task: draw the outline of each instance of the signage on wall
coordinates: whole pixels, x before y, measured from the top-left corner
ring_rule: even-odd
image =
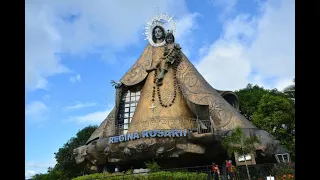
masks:
[[[165,137],[186,137],[187,135],[187,131],[186,129],[182,130],[172,129],[174,130],[147,130],[140,132],[142,133],[136,132],[130,133],[117,136],[109,137],[109,142],[110,144],[114,143],[125,142],[131,140],[133,140],[142,138],[146,138]]]

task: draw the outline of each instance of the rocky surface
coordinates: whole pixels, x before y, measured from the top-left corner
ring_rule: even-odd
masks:
[[[164,159],[169,158],[179,158],[184,155],[203,155],[207,158],[214,158],[224,151],[220,142],[216,140],[215,135],[211,133],[201,134],[188,132],[186,136],[180,137],[168,137],[142,138],[119,143],[110,143],[109,138],[98,139],[85,146],[82,146],[74,150],[75,151],[77,164],[86,160],[93,166],[109,164],[115,164],[113,165],[128,163],[139,160],[143,161],[143,160],[160,158]],[[249,133],[255,133],[262,140],[262,144],[256,148],[264,149],[270,142],[274,141],[268,134],[260,131],[246,132]]]

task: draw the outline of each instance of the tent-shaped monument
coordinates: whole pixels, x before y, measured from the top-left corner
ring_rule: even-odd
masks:
[[[123,169],[141,166],[146,161],[155,160],[163,166],[170,167],[211,164],[213,160],[217,162],[224,161],[227,155],[221,144],[219,137],[240,126],[246,134],[255,134],[262,140],[256,151],[263,152],[269,144],[277,144],[276,140],[268,133],[259,129],[239,113],[239,100],[235,93],[228,91],[220,91],[214,88],[207,82],[183,53],[181,47],[174,40],[175,24],[171,17],[161,14],[152,19],[147,25],[145,33],[149,42],[142,54],[136,62],[121,79],[119,83],[113,82],[116,89],[116,100],[114,108],[88,140],[86,144],[74,150],[77,163],[86,162],[94,170],[104,167],[113,168],[117,166]],[[286,152],[282,147],[277,145],[272,152],[268,151],[269,154]]]

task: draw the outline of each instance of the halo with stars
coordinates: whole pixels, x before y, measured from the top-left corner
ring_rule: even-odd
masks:
[[[160,13],[154,17],[148,22],[147,23],[145,27],[145,32],[143,33],[146,37],[145,40],[148,40],[151,45],[157,47],[165,45],[165,39],[163,42],[156,44],[153,41],[152,36],[152,32],[155,26],[159,26],[163,27],[165,31],[170,30],[175,36],[176,26],[175,22],[172,17],[167,14],[164,14]]]

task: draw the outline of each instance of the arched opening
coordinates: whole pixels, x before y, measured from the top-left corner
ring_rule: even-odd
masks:
[[[235,93],[231,92],[226,92],[222,94],[222,97],[232,106],[236,109],[239,110],[239,100]]]

